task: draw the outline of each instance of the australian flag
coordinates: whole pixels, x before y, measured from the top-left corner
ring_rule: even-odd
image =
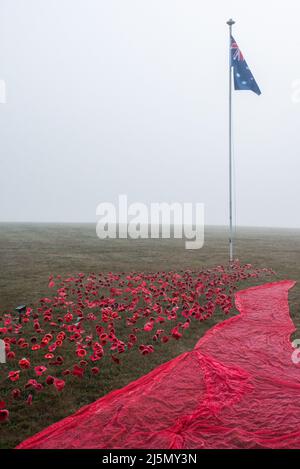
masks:
[[[235,90],[250,90],[258,95],[262,94],[244,58],[242,53],[233,37],[231,35],[231,65],[233,69],[234,81],[234,86]]]

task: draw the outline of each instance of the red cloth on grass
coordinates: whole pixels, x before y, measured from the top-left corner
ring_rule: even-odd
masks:
[[[93,403],[84,407],[74,414],[54,424],[20,444],[18,448],[182,448],[300,448],[300,365],[294,364],[291,357],[294,350],[290,342],[290,335],[295,329],[289,314],[288,291],[296,282],[282,281],[247,289],[236,294],[236,304],[240,314],[213,327],[201,338],[192,351],[184,353],[123,388],[110,393]]]

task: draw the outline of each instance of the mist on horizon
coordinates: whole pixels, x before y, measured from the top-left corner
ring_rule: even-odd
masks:
[[[0,222],[96,222],[96,208],[100,202],[117,203],[119,194],[127,194],[130,203],[175,202],[205,203],[205,225],[228,225],[228,27],[225,22],[231,17],[236,21],[233,33],[262,91],[259,97],[250,91],[233,91],[236,224],[240,226],[300,227],[299,217],[295,216],[295,207],[299,197],[299,172],[300,62],[297,58],[300,44],[299,26],[300,6],[296,0],[273,1],[271,7],[255,0],[247,5],[236,0],[203,2],[178,0],[153,1],[137,0],[88,0],[15,1],[0,0],[0,80],[5,80],[7,103],[0,105],[0,135],[1,157],[0,190]]]

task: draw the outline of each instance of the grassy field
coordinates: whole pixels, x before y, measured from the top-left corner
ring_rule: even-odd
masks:
[[[0,312],[11,311],[20,303],[30,304],[39,298],[49,293],[47,286],[49,274],[60,274],[64,277],[70,274],[80,272],[127,272],[132,271],[147,272],[189,269],[203,269],[227,262],[227,232],[222,228],[207,228],[204,247],[200,250],[186,251],[182,240],[112,240],[101,241],[97,238],[94,225],[22,224],[0,224],[0,258],[1,262],[0,285]],[[206,330],[219,321],[226,318],[222,313],[215,315],[209,320],[192,326],[182,340],[168,343],[159,349],[159,353],[155,353],[137,360],[136,353],[128,353],[122,367],[112,366],[104,368],[96,379],[88,383],[75,381],[72,390],[54,397],[47,394],[28,409],[21,403],[12,413],[10,422],[0,425],[0,447],[5,448],[14,446],[25,438],[112,390],[121,387],[149,371],[158,365],[193,347]],[[237,245],[236,256],[243,263],[251,263],[256,267],[267,267],[275,270],[277,279],[300,279],[300,230],[291,230],[242,228],[237,231]],[[294,335],[300,337],[300,285],[297,284],[290,294],[291,315],[298,330]],[[242,288],[247,287],[249,283],[243,283]],[[263,282],[256,280],[251,285]]]

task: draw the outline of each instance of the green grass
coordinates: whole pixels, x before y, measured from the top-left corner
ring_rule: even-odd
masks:
[[[185,250],[183,240],[128,240],[100,241],[96,236],[94,225],[20,224],[0,224],[0,256],[1,262],[0,285],[0,311],[11,311],[19,304],[24,303],[29,304],[41,297],[50,294],[47,286],[49,273],[60,274],[64,277],[70,274],[80,272],[96,272],[163,271],[189,269],[203,269],[227,262],[227,231],[221,228],[207,228],[204,249],[192,251]],[[31,407],[26,407],[22,402],[13,408],[10,421],[0,426],[0,447],[5,448],[13,447],[25,438],[111,391],[121,387],[151,370],[160,364],[185,351],[192,349],[204,332],[214,324],[226,318],[223,314],[217,313],[208,321],[201,323],[194,323],[180,341],[172,341],[157,348],[155,353],[142,357],[132,350],[123,359],[122,368],[117,365],[104,366],[98,376],[87,382],[74,378],[74,383],[61,394],[45,391]],[[242,229],[238,230],[236,255],[242,263],[251,263],[256,267],[272,267],[277,273],[277,279],[300,279],[300,230]],[[296,285],[290,294],[291,315],[296,326],[300,330],[300,286]],[[241,284],[241,288],[262,282],[262,279]],[[5,391],[0,389],[0,399]],[[300,336],[298,331],[294,334]]]

